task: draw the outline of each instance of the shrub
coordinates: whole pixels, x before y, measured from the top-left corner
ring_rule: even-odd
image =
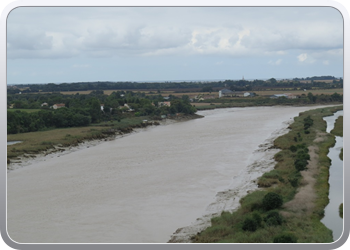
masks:
[[[288,180],[293,187],[297,187],[299,185],[299,181],[301,177],[301,176],[300,172],[296,172],[294,173],[289,175]]]
[[[297,147],[295,145],[291,145],[293,146],[290,146],[290,150],[293,152],[296,152],[297,151]],[[294,137],[295,139],[297,138],[295,137]],[[296,139],[295,141],[297,141]]]
[[[307,147],[306,149],[300,150],[298,150],[296,155],[297,159],[301,159],[310,160],[310,155],[308,153]]]
[[[309,116],[305,118],[304,121],[304,129],[305,131],[313,125],[313,121],[310,116]]]
[[[264,219],[265,223],[269,226],[274,226],[281,225],[283,220],[282,216],[276,211],[270,211]]]
[[[256,222],[257,226],[260,226],[262,221],[262,218],[258,212],[254,211],[252,214],[252,219]]]
[[[253,219],[248,217],[249,218],[246,218],[243,222],[242,229],[245,231],[252,231],[252,232],[257,230],[258,226],[257,221]]]
[[[306,159],[296,159],[294,163],[294,165],[297,171],[302,171],[306,169],[307,169],[307,167],[308,163]]]
[[[266,210],[270,210],[278,208],[282,206],[283,202],[282,196],[273,192],[268,192],[264,197],[262,203],[262,207]]]
[[[297,239],[294,235],[290,234],[286,234],[288,233],[284,234],[281,234],[275,237],[274,236],[273,243],[297,243]]]

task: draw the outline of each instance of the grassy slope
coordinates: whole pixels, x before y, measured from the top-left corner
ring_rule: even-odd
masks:
[[[277,162],[274,170],[263,175],[259,180],[259,184],[266,187],[249,194],[245,197],[241,199],[241,207],[236,211],[232,213],[228,212],[223,212],[221,216],[212,219],[212,226],[192,238],[193,242],[200,243],[207,242],[230,243],[248,243],[273,242],[274,237],[279,234],[291,234],[296,237],[298,243],[312,243],[333,242],[331,230],[327,229],[320,221],[324,214],[324,208],[329,203],[328,196],[329,189],[328,182],[330,161],[327,156],[328,148],[334,144],[334,136],[328,134],[322,142],[317,143],[319,150],[319,167],[320,171],[317,177],[317,182],[315,186],[317,197],[311,216],[301,213],[297,213],[292,216],[284,217],[284,221],[281,225],[271,226],[263,221],[257,230],[253,232],[242,230],[243,221],[247,218],[252,218],[254,214],[258,214],[261,218],[265,218],[268,213],[261,208],[263,196],[270,191],[280,194],[283,198],[283,202],[287,202],[293,198],[298,189],[292,186],[290,181],[295,173],[293,153],[289,150],[290,146],[305,143],[312,146],[317,133],[326,130],[326,124],[322,117],[331,114],[340,108],[325,108],[301,113],[300,116],[295,118],[295,122],[290,127],[290,132],[280,137],[275,140],[275,146],[282,150],[274,156]],[[303,133],[303,121],[309,114],[314,121],[309,134]],[[283,208],[278,211],[282,212]]]
[[[24,141],[20,143],[7,146],[7,155],[8,159],[14,158],[26,154],[36,154],[52,148],[56,145],[68,146],[72,145],[73,146],[84,140],[97,139],[101,139],[109,136],[102,132],[111,128],[116,129],[126,129],[140,125],[144,119],[148,119],[148,117],[132,117],[123,119],[119,122],[115,121],[111,122],[102,122],[98,124],[94,124],[90,126],[84,127],[64,128],[33,132],[7,135],[7,141]]]

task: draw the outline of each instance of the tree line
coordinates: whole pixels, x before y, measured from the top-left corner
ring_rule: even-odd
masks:
[[[7,110],[7,133],[11,134],[15,133],[32,132],[52,128],[74,127],[79,126],[85,126],[103,121],[119,121],[124,118],[132,116],[142,116],[146,115],[157,116],[180,113],[187,114],[193,114],[197,111],[191,104],[188,96],[184,94],[181,98],[171,95],[169,96],[170,106],[164,105],[164,99],[161,95],[147,96],[143,93],[138,93],[130,91],[120,91],[114,92],[110,95],[105,95],[103,91],[93,91],[87,95],[74,94],[76,95],[65,95],[56,93],[52,94],[32,94],[8,95],[8,104],[13,102],[13,107],[19,109],[24,109],[28,108],[41,109],[37,112],[28,112],[17,110]],[[55,110],[49,107],[56,103],[62,103],[66,106]],[[42,106],[40,105],[47,102],[48,106]]]
[[[23,84],[8,87],[7,92],[9,94],[14,94],[19,93],[19,87],[22,93],[54,92],[71,91],[98,90],[132,90],[143,89],[148,90],[191,89],[195,89],[207,91],[216,88],[229,88],[237,90],[257,90],[268,87],[273,88],[303,88],[310,89],[311,87],[328,88],[343,88],[343,79],[336,79],[335,77],[327,76],[319,77],[305,78],[308,80],[333,80],[333,83],[321,82],[304,83],[300,81],[305,79],[294,78],[293,80],[277,81],[274,77],[266,81],[262,80],[254,80],[250,81],[244,80],[205,81],[207,82],[198,81],[188,82],[116,82],[101,81],[95,82],[85,82],[65,83],[57,84],[53,83],[41,84]]]

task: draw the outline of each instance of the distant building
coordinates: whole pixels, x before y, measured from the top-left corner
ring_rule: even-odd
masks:
[[[269,97],[272,98],[277,98],[284,97],[290,99],[295,99],[296,97],[295,95],[287,93],[288,94],[275,94]]]
[[[164,102],[158,102],[158,106],[160,107],[165,106],[169,106],[170,108],[171,104],[170,101],[166,101]]]
[[[246,92],[242,95],[245,97],[251,97],[255,96],[255,93]]]
[[[59,104],[55,104],[51,107],[53,107],[53,109],[57,109],[60,108],[65,107],[65,104],[61,104],[63,103]]]
[[[44,102],[46,103],[42,103],[41,106],[41,107],[46,106],[48,106],[48,103]]]
[[[233,91],[227,89],[223,89],[219,91],[219,98],[227,96],[232,96],[233,95]]]

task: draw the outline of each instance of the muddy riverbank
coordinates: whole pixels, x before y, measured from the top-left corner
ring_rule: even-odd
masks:
[[[254,107],[252,108],[236,108],[205,111],[198,113],[205,118],[172,123],[168,126],[146,127],[139,133],[132,133],[117,139],[98,144],[93,147],[86,147],[70,153],[47,157],[30,165],[11,172],[8,176],[8,233],[13,240],[23,243],[37,242],[64,243],[166,243],[178,228],[187,228],[197,224],[201,219],[236,207],[240,196],[245,194],[256,187],[255,179],[273,166],[273,159],[276,149],[271,148],[272,140],[285,131],[298,113],[315,107]]]

